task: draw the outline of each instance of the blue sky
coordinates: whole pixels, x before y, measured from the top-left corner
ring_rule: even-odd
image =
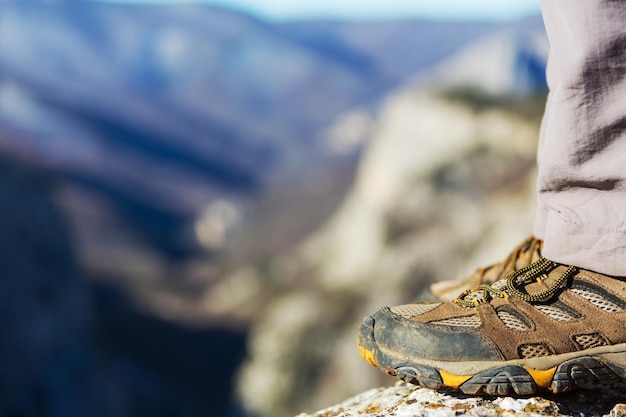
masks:
[[[539,0],[372,0],[368,2],[364,0],[192,0],[192,2],[201,2],[233,8],[251,13],[266,19],[279,21],[303,18],[320,18],[369,19],[420,18],[490,20],[501,21],[539,13]],[[105,0],[109,1],[143,3],[189,3],[189,0]]]

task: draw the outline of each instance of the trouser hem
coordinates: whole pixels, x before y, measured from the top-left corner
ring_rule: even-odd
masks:
[[[567,265],[571,265],[608,275],[619,276],[626,276],[626,233],[621,231],[591,230],[584,225],[566,221],[556,210],[548,209],[544,225],[539,224],[542,220],[538,217],[535,228],[543,227],[543,236],[535,236],[544,239],[543,256],[555,262]]]

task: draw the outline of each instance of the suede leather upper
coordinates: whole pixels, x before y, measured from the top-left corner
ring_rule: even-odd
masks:
[[[471,307],[465,307],[452,302],[443,302],[432,308],[421,308],[419,303],[403,309],[384,308],[374,315],[374,337],[378,345],[390,354],[398,356],[406,355],[427,360],[442,361],[486,361],[524,359],[531,355],[542,356],[580,351],[590,347],[626,343],[626,284],[624,280],[578,269],[574,276],[566,281],[551,299],[538,302],[529,302],[514,297],[494,298]],[[542,292],[558,281],[568,268],[557,265],[535,282],[533,277],[522,289],[530,294]],[[549,306],[548,310],[536,307],[540,305]],[[402,314],[394,313],[394,310],[409,312]],[[425,312],[411,315],[410,311]]]

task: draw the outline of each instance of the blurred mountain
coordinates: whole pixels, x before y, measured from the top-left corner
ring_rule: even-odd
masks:
[[[93,316],[87,284],[83,280],[69,237],[66,221],[52,200],[54,185],[46,173],[0,158],[0,313],[2,332],[0,338],[0,379],[2,386],[0,397],[0,416],[50,417],[64,415],[87,416],[129,416],[127,404],[128,396],[120,385],[119,375],[110,368],[101,350],[96,347],[92,333]]]
[[[105,252],[116,258],[112,244],[176,259],[194,253],[203,241],[210,250],[223,246],[223,236],[196,236],[196,224],[218,198],[225,199],[234,212],[231,223],[218,219],[221,229],[230,227],[271,210],[256,207],[255,202],[277,189],[283,201],[328,201],[321,215],[303,216],[291,232],[276,241],[291,241],[312,228],[335,206],[349,181],[355,158],[335,153],[326,146],[327,132],[345,111],[354,108],[371,109],[385,93],[410,75],[425,69],[472,41],[501,29],[492,24],[408,21],[383,23],[305,22],[273,25],[236,12],[200,5],[127,5],[79,1],[6,1],[0,3],[0,128],[4,133],[0,145],[6,152],[21,154],[61,174],[68,183],[66,205],[72,211],[82,242],[79,249],[83,257],[98,263],[92,254]],[[326,187],[316,187],[320,177],[335,172],[346,180],[326,181]],[[357,145],[346,152],[352,156],[359,150]]]
[[[548,52],[548,46],[543,22],[539,19],[530,18],[518,20],[488,37],[482,38],[470,44],[457,53],[447,57],[432,67],[416,75],[416,82],[432,87],[464,89],[471,88],[491,95],[526,96],[530,93],[540,91],[547,91],[545,68]]]
[[[53,200],[57,181],[51,173],[0,158],[0,296],[0,321],[3,330],[0,339],[0,380],[3,388],[0,394],[0,416],[47,417],[67,416],[138,417],[197,417],[235,413],[230,396],[233,373],[245,353],[245,333],[222,327],[192,329],[137,311],[130,299],[107,288],[94,285],[87,281],[75,255],[66,219]]]
[[[338,21],[304,21],[284,23],[276,27],[280,32],[302,45],[334,61],[342,62],[363,74],[373,73],[384,80],[387,85],[396,86],[419,71],[429,67],[476,40],[500,31],[504,25],[492,23],[455,22],[420,20],[407,20],[403,21],[380,21],[360,22]]]

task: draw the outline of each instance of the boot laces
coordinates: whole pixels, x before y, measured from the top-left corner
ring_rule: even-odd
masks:
[[[487,303],[494,298],[505,298],[514,297],[530,303],[534,303],[546,301],[552,298],[569,278],[573,276],[577,271],[576,267],[570,266],[562,273],[558,279],[548,286],[546,290],[536,293],[530,294],[523,289],[524,285],[529,284],[535,281],[542,282],[546,279],[549,273],[560,265],[543,257],[526,267],[509,273],[506,277],[498,281],[491,285],[483,284],[473,289],[469,289],[462,293],[453,301],[457,304],[464,307],[475,307],[483,303]]]

